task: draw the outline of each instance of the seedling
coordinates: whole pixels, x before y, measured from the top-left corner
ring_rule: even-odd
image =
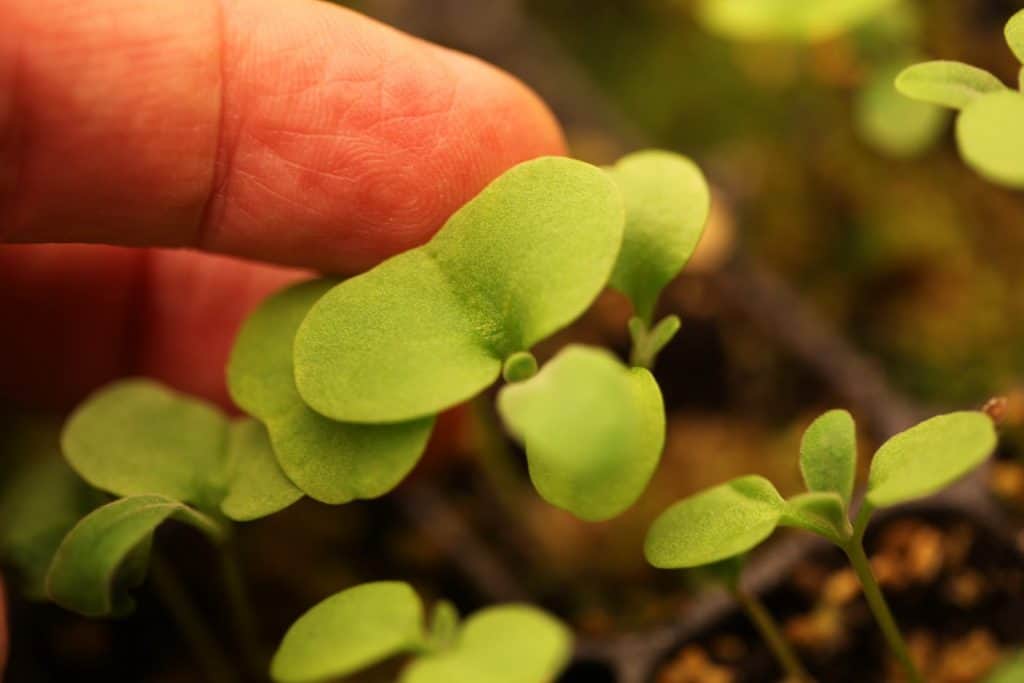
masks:
[[[822,535],[844,551],[860,581],[869,606],[889,646],[913,682],[922,681],[880,589],[863,548],[864,533],[873,511],[934,494],[981,464],[993,451],[997,440],[992,420],[982,412],[959,412],[932,418],[887,440],[873,456],[864,500],[852,523],[849,515],[856,463],[856,443],[853,419],[844,411],[831,411],[818,418],[804,433],[799,462],[808,492],[784,500],[769,481],[757,475],[743,476],[676,503],[656,518],[645,540],[645,556],[657,568],[694,568],[718,562],[746,553],[768,538],[779,525],[800,528]]]
[[[713,30],[739,39],[772,40],[787,40],[805,42],[813,42],[830,39],[869,20],[895,4],[898,0],[701,0],[698,4],[698,17]]]
[[[504,605],[483,609],[461,623],[452,604],[442,601],[434,606],[429,625],[425,623],[423,603],[408,584],[396,582],[374,582],[348,589],[324,600],[304,614],[289,628],[272,661],[271,676],[280,683],[309,683],[351,675],[402,654],[411,658],[397,680],[401,683],[551,683],[564,668],[572,651],[569,629],[547,614],[527,605]]]
[[[1024,93],[1024,67],[1021,67],[1017,91],[1008,87],[992,74],[982,69],[955,61],[932,61],[914,65],[901,72],[895,81],[897,89],[908,97],[957,110],[956,137],[959,150],[966,163],[988,180],[1013,188],[1024,188]],[[1005,28],[1005,40],[1018,60],[1024,63],[1024,9],[1011,18]]]

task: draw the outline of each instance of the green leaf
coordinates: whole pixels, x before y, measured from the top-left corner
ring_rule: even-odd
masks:
[[[803,436],[800,449],[800,468],[805,483],[809,491],[834,492],[839,495],[844,505],[849,505],[855,480],[857,454],[855,425],[852,416],[845,410],[832,410],[820,416],[808,427]]]
[[[399,582],[376,582],[356,586],[327,598],[302,615],[288,630],[272,661],[270,674],[274,680],[283,683],[298,683],[324,680],[348,675],[402,653],[416,651],[425,645],[422,602],[410,586]]]
[[[937,60],[916,64],[906,68],[896,77],[895,84],[898,91],[906,96],[922,102],[957,109],[962,109],[986,94],[1005,91],[1006,87],[997,77],[982,69],[961,62]]]
[[[863,88],[858,91],[855,102],[855,121],[860,139],[881,153],[894,158],[910,158],[923,152],[934,144],[944,129],[949,117],[948,113],[937,106],[906,97],[898,91],[893,81],[899,68],[888,67],[878,69]]]
[[[571,322],[588,308],[609,278],[621,242],[624,219],[621,196],[607,175],[591,165],[563,158],[544,158],[522,163],[499,177],[455,214],[428,244],[390,259],[370,271],[339,284],[315,304],[300,327],[295,340],[295,375],[301,396],[315,411],[334,419],[364,423],[396,422],[430,415],[472,397],[498,378],[505,358],[529,347]]]
[[[452,603],[446,600],[440,600],[434,606],[431,613],[429,632],[429,648],[434,650],[448,648],[454,644],[460,625],[460,617],[458,611]]]
[[[629,369],[605,350],[573,345],[564,349],[531,379],[504,387],[498,397],[499,412],[512,433],[525,444],[531,479],[541,496],[551,503],[589,521],[603,520],[617,515],[633,504],[646,487],[659,461],[664,443],[665,427],[664,407],[657,384],[649,372],[640,368]]]
[[[543,611],[524,605],[506,605],[481,610],[468,619],[451,649],[417,658],[400,677],[400,683],[548,683],[554,681],[567,664],[571,653],[571,635],[566,627]]]
[[[138,585],[144,577],[153,534],[156,528],[167,519],[173,518],[196,527],[216,541],[222,540],[226,532],[216,521],[181,503],[162,496],[145,495],[120,499],[96,509],[71,529],[56,551],[46,580],[47,592],[56,604],[86,616],[122,615],[131,610],[134,603],[125,591]]]
[[[752,475],[738,478],[677,502],[658,517],[649,530],[645,542],[645,555],[649,563],[658,568],[692,568],[724,560],[752,549],[772,534],[786,509],[786,504],[771,483],[763,477]]]
[[[1006,90],[982,96],[964,109],[957,120],[957,139],[960,150],[967,164],[991,181],[1015,188],[1024,188],[1024,93]]]
[[[227,448],[227,493],[220,506],[224,514],[234,520],[245,521],[259,518],[274,513],[291,505],[302,497],[302,493],[283,473],[276,460],[266,431],[262,425],[254,420],[239,420],[229,426]]]
[[[829,39],[855,27],[876,16],[893,4],[896,0],[700,0],[697,5],[699,18],[713,31],[735,39],[754,40],[783,40],[801,42],[813,42]]]
[[[1020,683],[1024,678],[1024,652],[1018,651],[1004,660],[984,679],[984,683]]]
[[[658,150],[645,150],[623,157],[608,171],[621,189],[625,203],[626,221],[621,250],[609,283],[631,300],[637,316],[650,325],[657,299],[662,289],[679,274],[694,252],[701,237],[710,211],[710,191],[702,172],[690,159],[674,153]]]
[[[14,472],[0,495],[0,559],[14,570],[23,593],[32,600],[45,599],[45,577],[55,551],[68,531],[85,515],[103,502],[102,495],[86,485],[78,475],[58,456],[30,460]]]
[[[817,534],[839,543],[852,531],[846,512],[846,504],[837,492],[810,492],[794,496],[787,500],[787,508],[780,521],[780,525],[800,528]]]
[[[1007,43],[1014,54],[1020,62],[1024,63],[1024,10],[1021,10],[1012,16],[1005,26],[1004,32]]]
[[[301,492],[282,474],[273,457],[262,429],[246,421],[234,423],[212,405],[168,389],[151,380],[131,379],[111,384],[87,399],[73,414],[63,430],[62,445],[69,464],[91,485],[119,496],[157,495],[191,504],[206,512],[246,520],[275,512],[301,497]]]
[[[312,305],[337,283],[331,280],[319,279],[292,286],[266,299],[248,319],[237,337],[228,366],[228,387],[235,402],[266,425],[279,463],[284,472],[302,491],[321,502],[335,504],[380,496],[394,488],[409,472],[423,453],[434,424],[434,417],[387,425],[363,425],[334,421],[315,412],[303,402],[295,386],[292,349],[296,331]]]
[[[994,450],[997,440],[994,426],[990,418],[982,412],[965,411],[938,416],[925,421],[891,438],[880,447],[872,460],[868,483],[867,502],[877,508],[889,506],[927,496],[944,488],[982,463]]]

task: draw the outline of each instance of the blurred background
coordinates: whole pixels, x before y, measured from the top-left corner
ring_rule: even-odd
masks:
[[[825,408],[848,407],[859,421],[863,462],[881,440],[922,416],[956,408],[976,408],[1001,395],[1005,440],[998,459],[960,499],[888,523],[874,542],[878,556],[891,555],[898,617],[909,624],[915,648],[937,664],[929,681],[979,681],[1001,655],[1024,641],[1019,510],[1024,510],[1024,473],[1019,460],[1024,413],[1024,194],[988,183],[962,164],[954,145],[951,113],[904,99],[891,87],[895,72],[919,60],[943,58],[969,62],[1015,84],[1019,67],[1002,38],[1002,26],[1024,3],[1005,0],[878,0],[846,4],[860,9],[806,23],[731,15],[712,0],[363,0],[344,4],[415,35],[480,56],[519,76],[545,98],[563,124],[574,156],[603,165],[638,147],[664,147],[693,157],[715,190],[712,219],[695,260],[662,300],[662,313],[679,312],[684,325],[655,368],[669,411],[668,449],[649,491],[627,514],[608,523],[586,525],[542,502],[528,485],[520,452],[495,435],[487,405],[461,409],[446,418],[446,433],[406,484],[382,500],[331,508],[306,502],[242,530],[240,542],[265,639],[273,645],[298,613],[330,593],[363,580],[409,579],[427,596],[448,595],[464,612],[497,600],[534,600],[564,617],[580,635],[580,659],[565,681],[776,681],[773,665],[742,619],[683,575],[646,567],[640,548],[648,523],[673,500],[741,473],[764,473],[786,494],[800,486],[795,457],[803,428]],[[52,508],[63,509],[65,526],[97,501],[60,462],[55,443],[61,417],[7,408],[1,417],[0,550],[11,577],[13,635],[10,680],[195,680],[186,650],[155,599],[142,593],[137,614],[126,622],[88,622],[36,601],[37,540],[64,535]],[[843,586],[837,559],[817,546],[781,540],[755,559],[750,576],[782,614],[788,631],[826,681],[887,680],[885,657]],[[575,327],[545,344],[541,357],[576,338],[627,351],[627,304],[611,292]],[[204,575],[205,552],[187,530],[169,529],[159,539],[170,548],[191,548],[180,559],[186,581],[216,622],[219,589]],[[32,504],[48,507],[44,528],[4,527],[3,520],[31,518]],[[43,480],[64,492],[58,500],[28,494]],[[392,670],[380,670],[357,681],[391,680]]]

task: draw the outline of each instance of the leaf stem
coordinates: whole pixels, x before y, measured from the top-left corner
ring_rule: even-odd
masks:
[[[231,540],[219,545],[219,550],[222,579],[225,589],[232,624],[237,642],[250,673],[262,680],[267,680],[268,661],[262,650],[244,579],[238,563],[236,547]]]
[[[169,566],[158,556],[154,554],[151,558],[150,577],[156,592],[192,651],[197,664],[210,683],[236,683],[239,679],[238,675],[189,595],[185,586]]]
[[[884,636],[891,651],[903,666],[911,683],[923,683],[924,680],[912,660],[909,651],[874,575],[859,536],[855,535],[853,539],[843,547],[860,582],[867,602]],[[866,519],[863,508],[857,519],[859,524],[862,516]],[[863,536],[862,525],[858,524]]]
[[[668,315],[651,328],[646,321],[638,317],[631,318],[628,325],[632,344],[630,356],[631,366],[651,369],[656,361],[658,354],[680,329],[681,323],[677,315]]]
[[[732,588],[732,594],[742,607],[768,646],[774,656],[786,674],[788,679],[796,682],[807,683],[813,680],[803,666],[792,647],[786,639],[777,623],[760,599],[755,595],[739,587]]]

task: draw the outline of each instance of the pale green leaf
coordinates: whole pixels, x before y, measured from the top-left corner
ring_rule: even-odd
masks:
[[[607,175],[591,165],[563,158],[544,158],[522,163],[499,177],[455,214],[428,244],[390,259],[370,271],[339,284],[315,304],[300,327],[295,340],[295,375],[300,395],[315,411],[334,419],[365,423],[397,422],[430,415],[474,396],[499,376],[504,360],[565,326],[587,309],[608,280],[621,242],[624,219],[621,196]]]
[[[645,555],[649,563],[658,568],[692,568],[720,561],[748,551],[771,535],[786,509],[786,504],[769,480],[759,476],[751,475],[738,478],[677,502],[659,516],[649,530],[645,542]]]
[[[217,522],[179,502],[160,496],[147,495],[124,498],[100,507],[85,517],[69,531],[56,551],[46,581],[47,591],[52,600],[65,608],[87,616],[123,615],[132,608],[133,602],[125,591],[138,585],[144,577],[152,536],[157,527],[167,519],[173,518],[196,527],[218,542],[226,532]]]
[[[245,323],[236,340],[228,366],[228,384],[232,397],[243,409],[263,421],[269,431],[278,462],[285,473],[302,491],[321,502],[336,504],[383,495],[399,483],[415,465],[424,450],[435,420],[431,417],[401,423],[382,425],[364,425],[340,422],[325,417],[314,411],[303,402],[295,386],[292,349],[296,331],[311,306],[336,283],[330,280],[315,280],[290,287],[266,299]]]
[[[1007,43],[1016,57],[1020,62],[1024,63],[1024,10],[1021,10],[1012,16],[1005,26],[1005,36]]]
[[[710,191],[702,172],[691,160],[678,154],[659,150],[645,150],[624,157],[608,170],[622,192],[625,204],[626,220],[620,252],[609,284],[627,296],[632,302],[636,315],[650,325],[659,293],[682,270],[695,250],[702,235],[710,211]]]
[[[818,534],[839,543],[852,529],[846,514],[846,504],[836,492],[821,492],[805,493],[794,496],[787,500],[787,508],[780,521],[780,525],[800,528]]]
[[[983,176],[994,182],[1014,188],[1024,188],[1024,93],[1007,90],[1002,92],[989,94],[976,100],[963,110],[957,120],[957,139],[960,151],[967,163]]]
[[[799,42],[814,42],[831,38],[860,25],[894,4],[895,0],[699,0],[697,6],[698,16],[712,30],[731,38],[749,40],[783,40]]]
[[[399,654],[417,650],[425,644],[422,602],[409,585],[397,582],[376,582],[357,586],[334,595],[317,604],[303,615],[289,628],[272,661],[271,677],[281,683],[298,683],[327,680],[348,675]]]
[[[1005,91],[1006,87],[999,79],[985,70],[961,62],[940,60],[916,64],[906,68],[895,78],[895,87],[899,92],[908,97],[926,103],[957,109],[962,109],[986,94]]]
[[[229,426],[227,446],[227,493],[220,506],[224,514],[234,520],[247,521],[271,514],[291,505],[302,497],[302,492],[285,476],[277,462],[265,428],[256,420],[239,420]]]
[[[640,368],[629,369],[608,352],[590,347],[569,346],[548,363],[531,379],[504,387],[498,398],[499,412],[514,435],[525,444],[531,480],[543,498],[583,519],[594,521],[607,519],[620,513],[633,504],[646,487],[659,461],[664,443],[665,427],[664,409],[659,388],[649,372]]]
[[[805,483],[809,491],[834,492],[839,495],[844,505],[848,505],[852,494],[856,471],[857,450],[855,425],[852,416],[845,410],[832,410],[820,416],[808,427],[803,436],[800,449],[800,468]]]
[[[874,507],[884,507],[913,500],[938,492],[982,463],[994,450],[997,440],[994,426],[990,418],[982,412],[965,411],[938,416],[925,421],[891,438],[880,447],[872,460],[868,483],[867,502]]]
[[[1003,661],[984,679],[984,683],[1019,683],[1024,680],[1024,652],[1017,651]]]
[[[949,114],[938,106],[908,98],[900,93],[892,83],[897,69],[885,68],[878,70],[863,88],[858,91],[855,103],[855,121],[860,139],[882,154],[896,158],[907,158],[915,156],[923,152],[935,143],[949,119]]]
[[[400,683],[553,683],[568,662],[571,652],[571,635],[566,627],[543,611],[524,605],[503,605],[482,610],[468,618],[451,649],[419,657],[400,676]]]

